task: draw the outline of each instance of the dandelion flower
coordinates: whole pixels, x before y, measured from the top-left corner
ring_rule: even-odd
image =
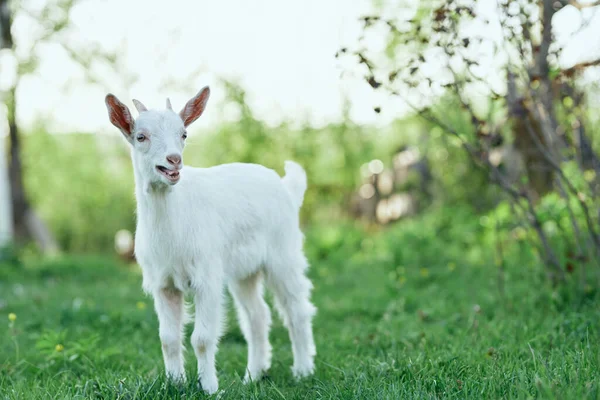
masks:
[[[146,304],[147,303],[141,301],[137,302],[137,305],[136,305],[139,310],[144,310],[146,308]]]
[[[64,346],[62,344],[58,344],[55,346],[55,350],[58,352],[62,352],[64,350]]]
[[[428,269],[426,268],[421,268],[420,271],[420,275],[425,278],[429,276],[429,274],[430,274]]]
[[[16,314],[14,313],[9,313],[8,316],[9,321],[14,322],[17,318]]]

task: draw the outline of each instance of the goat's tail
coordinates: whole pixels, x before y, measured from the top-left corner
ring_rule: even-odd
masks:
[[[295,205],[299,208],[302,206],[305,192],[307,188],[307,178],[304,169],[298,164],[292,161],[285,161],[284,169],[286,173],[282,180],[282,182],[290,194]]]

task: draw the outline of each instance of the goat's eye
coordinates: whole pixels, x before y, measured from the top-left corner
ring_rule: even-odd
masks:
[[[187,137],[187,132],[184,132],[182,135],[182,139],[185,140]]]
[[[143,134],[138,134],[136,138],[137,141],[139,142],[143,142],[146,138],[147,137]]]

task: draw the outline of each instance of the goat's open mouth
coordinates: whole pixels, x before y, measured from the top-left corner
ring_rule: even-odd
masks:
[[[176,182],[179,180],[180,176],[180,172],[177,170],[171,170],[166,168],[162,166],[156,166],[156,168],[159,172],[161,174],[167,178],[170,182]]]

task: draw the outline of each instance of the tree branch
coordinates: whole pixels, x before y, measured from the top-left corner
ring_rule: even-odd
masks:
[[[596,60],[579,63],[569,68],[565,69],[560,72],[560,74],[569,77],[575,75],[575,73],[579,72],[586,68],[594,66],[600,66],[600,59],[596,59]]]
[[[579,10],[583,10],[582,9],[595,7],[600,5],[600,0],[597,0],[593,2],[589,3],[580,3],[579,1],[575,0],[571,0],[567,3]]]

